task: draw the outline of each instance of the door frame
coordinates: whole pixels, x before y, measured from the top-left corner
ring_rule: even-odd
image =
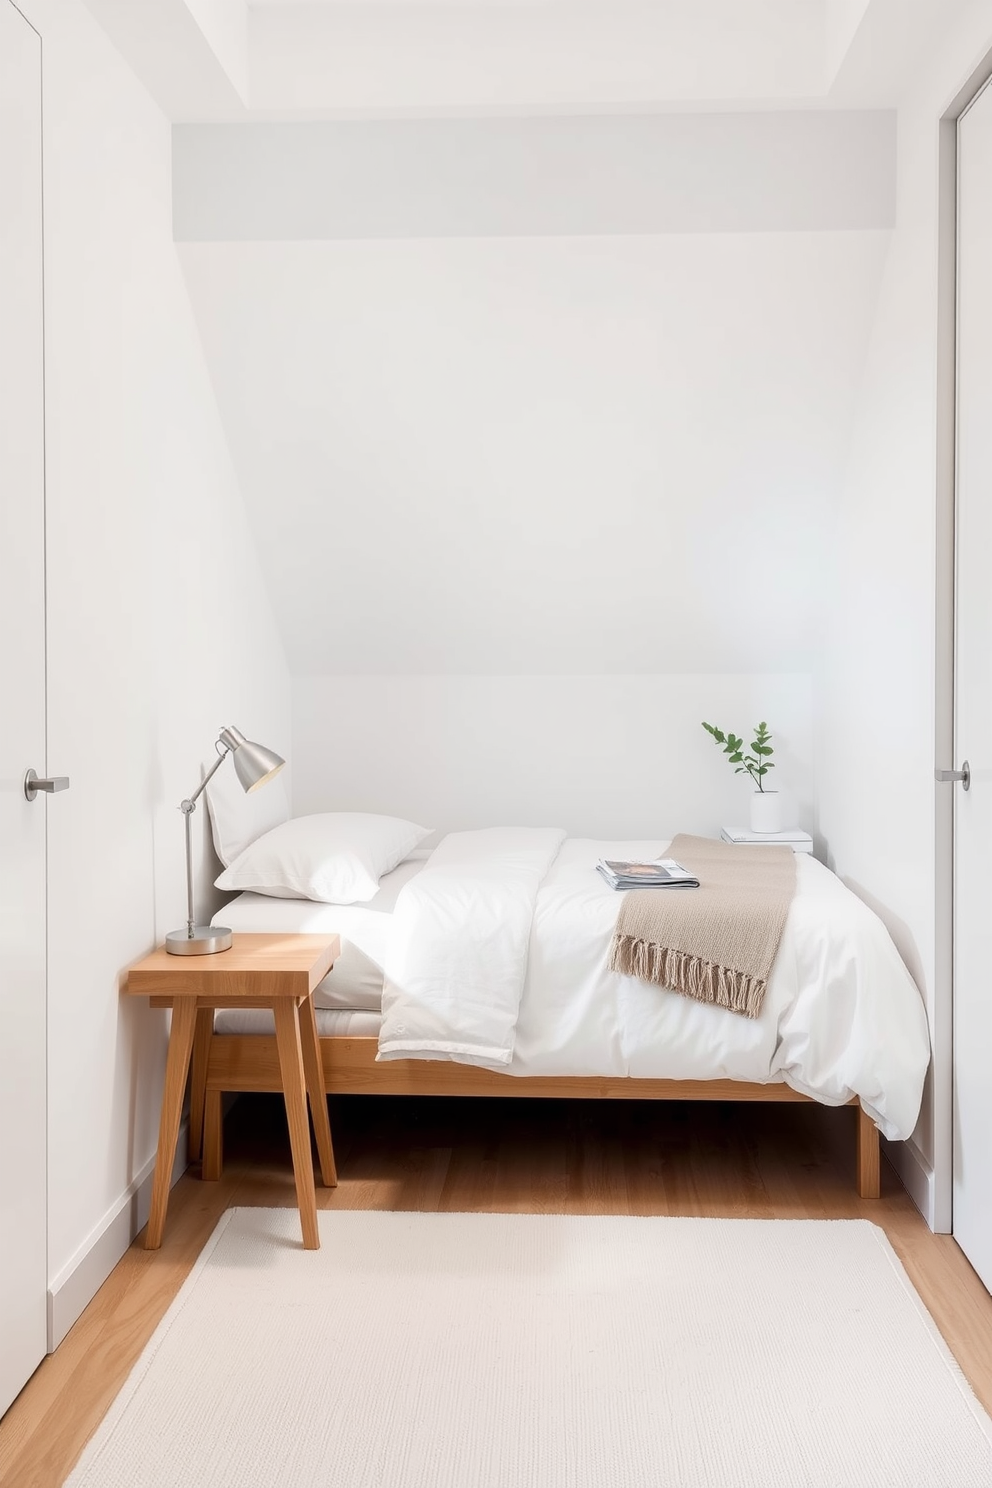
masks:
[[[992,78],[992,52],[988,53],[968,77],[938,121],[937,360],[936,373],[934,767],[956,767],[955,708],[957,580],[956,549],[957,470],[958,122]],[[954,823],[955,786],[934,785],[935,900],[935,968],[933,1048],[933,1229],[941,1234],[953,1231],[953,1070],[955,846]]]
[[[33,505],[32,527],[40,515],[40,540],[41,634],[38,652],[41,668],[39,748],[39,770],[47,775],[49,736],[48,681],[48,613],[47,474],[46,282],[45,261],[45,190],[44,39],[38,26],[26,15],[18,0],[1,0],[37,42],[38,218],[40,261],[38,265],[40,289],[40,355],[37,369],[40,373],[40,448],[37,475],[40,480],[40,514]],[[43,1292],[45,1353],[52,1350],[49,1282],[50,1204],[49,1159],[50,1155],[48,1013],[49,958],[50,935],[48,881],[48,840],[47,798],[42,801],[40,862],[43,878],[43,899],[39,926],[43,948],[43,964],[41,982],[43,1004],[39,1010],[39,1027],[43,1042],[44,1088],[39,1106],[43,1124],[42,1136],[44,1213],[39,1228],[44,1239]]]

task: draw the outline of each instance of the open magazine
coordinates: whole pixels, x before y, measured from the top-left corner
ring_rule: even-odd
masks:
[[[699,879],[681,864],[670,858],[663,858],[647,862],[600,859],[596,869],[613,889],[651,888],[690,888],[699,887]]]

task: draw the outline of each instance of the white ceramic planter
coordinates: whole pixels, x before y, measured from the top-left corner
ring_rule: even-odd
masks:
[[[753,792],[750,799],[750,830],[755,833],[777,833],[784,829],[783,807],[781,795],[776,791]]]

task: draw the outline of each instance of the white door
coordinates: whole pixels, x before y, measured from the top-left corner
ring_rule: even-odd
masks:
[[[970,789],[961,782],[945,787],[955,791],[955,876],[953,1082],[953,1234],[987,1287],[992,1291],[992,88],[985,88],[958,123],[958,332],[956,578],[955,766],[970,765]]]
[[[22,788],[27,768],[45,773],[45,661],[41,86],[41,40],[9,0],[0,0],[0,1412],[5,1411],[46,1351],[47,1224],[46,1193],[46,795],[29,804]]]

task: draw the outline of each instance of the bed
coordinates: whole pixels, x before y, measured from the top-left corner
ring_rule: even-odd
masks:
[[[927,1021],[919,993],[878,917],[811,856],[796,857],[797,885],[759,1018],[751,1019],[609,970],[607,954],[620,898],[594,872],[599,857],[654,858],[665,852],[665,841],[612,842],[496,830],[447,836],[434,851],[416,850],[380,879],[378,892],[366,903],[342,905],[243,892],[220,912],[224,923],[239,931],[335,932],[342,938],[342,955],[314,996],[327,1093],[795,1102],[858,1106],[856,1180],[864,1198],[879,1194],[879,1133],[900,1141],[916,1124],[929,1055]],[[194,1047],[193,1147],[199,1147],[203,1109],[203,1175],[220,1176],[221,1099],[224,1092],[279,1091],[279,1067],[269,1013],[221,1010]],[[403,990],[424,973],[442,1002],[474,1005],[467,1042],[459,1042]],[[534,894],[528,902],[512,872],[521,861]],[[518,998],[509,992],[523,947]]]

